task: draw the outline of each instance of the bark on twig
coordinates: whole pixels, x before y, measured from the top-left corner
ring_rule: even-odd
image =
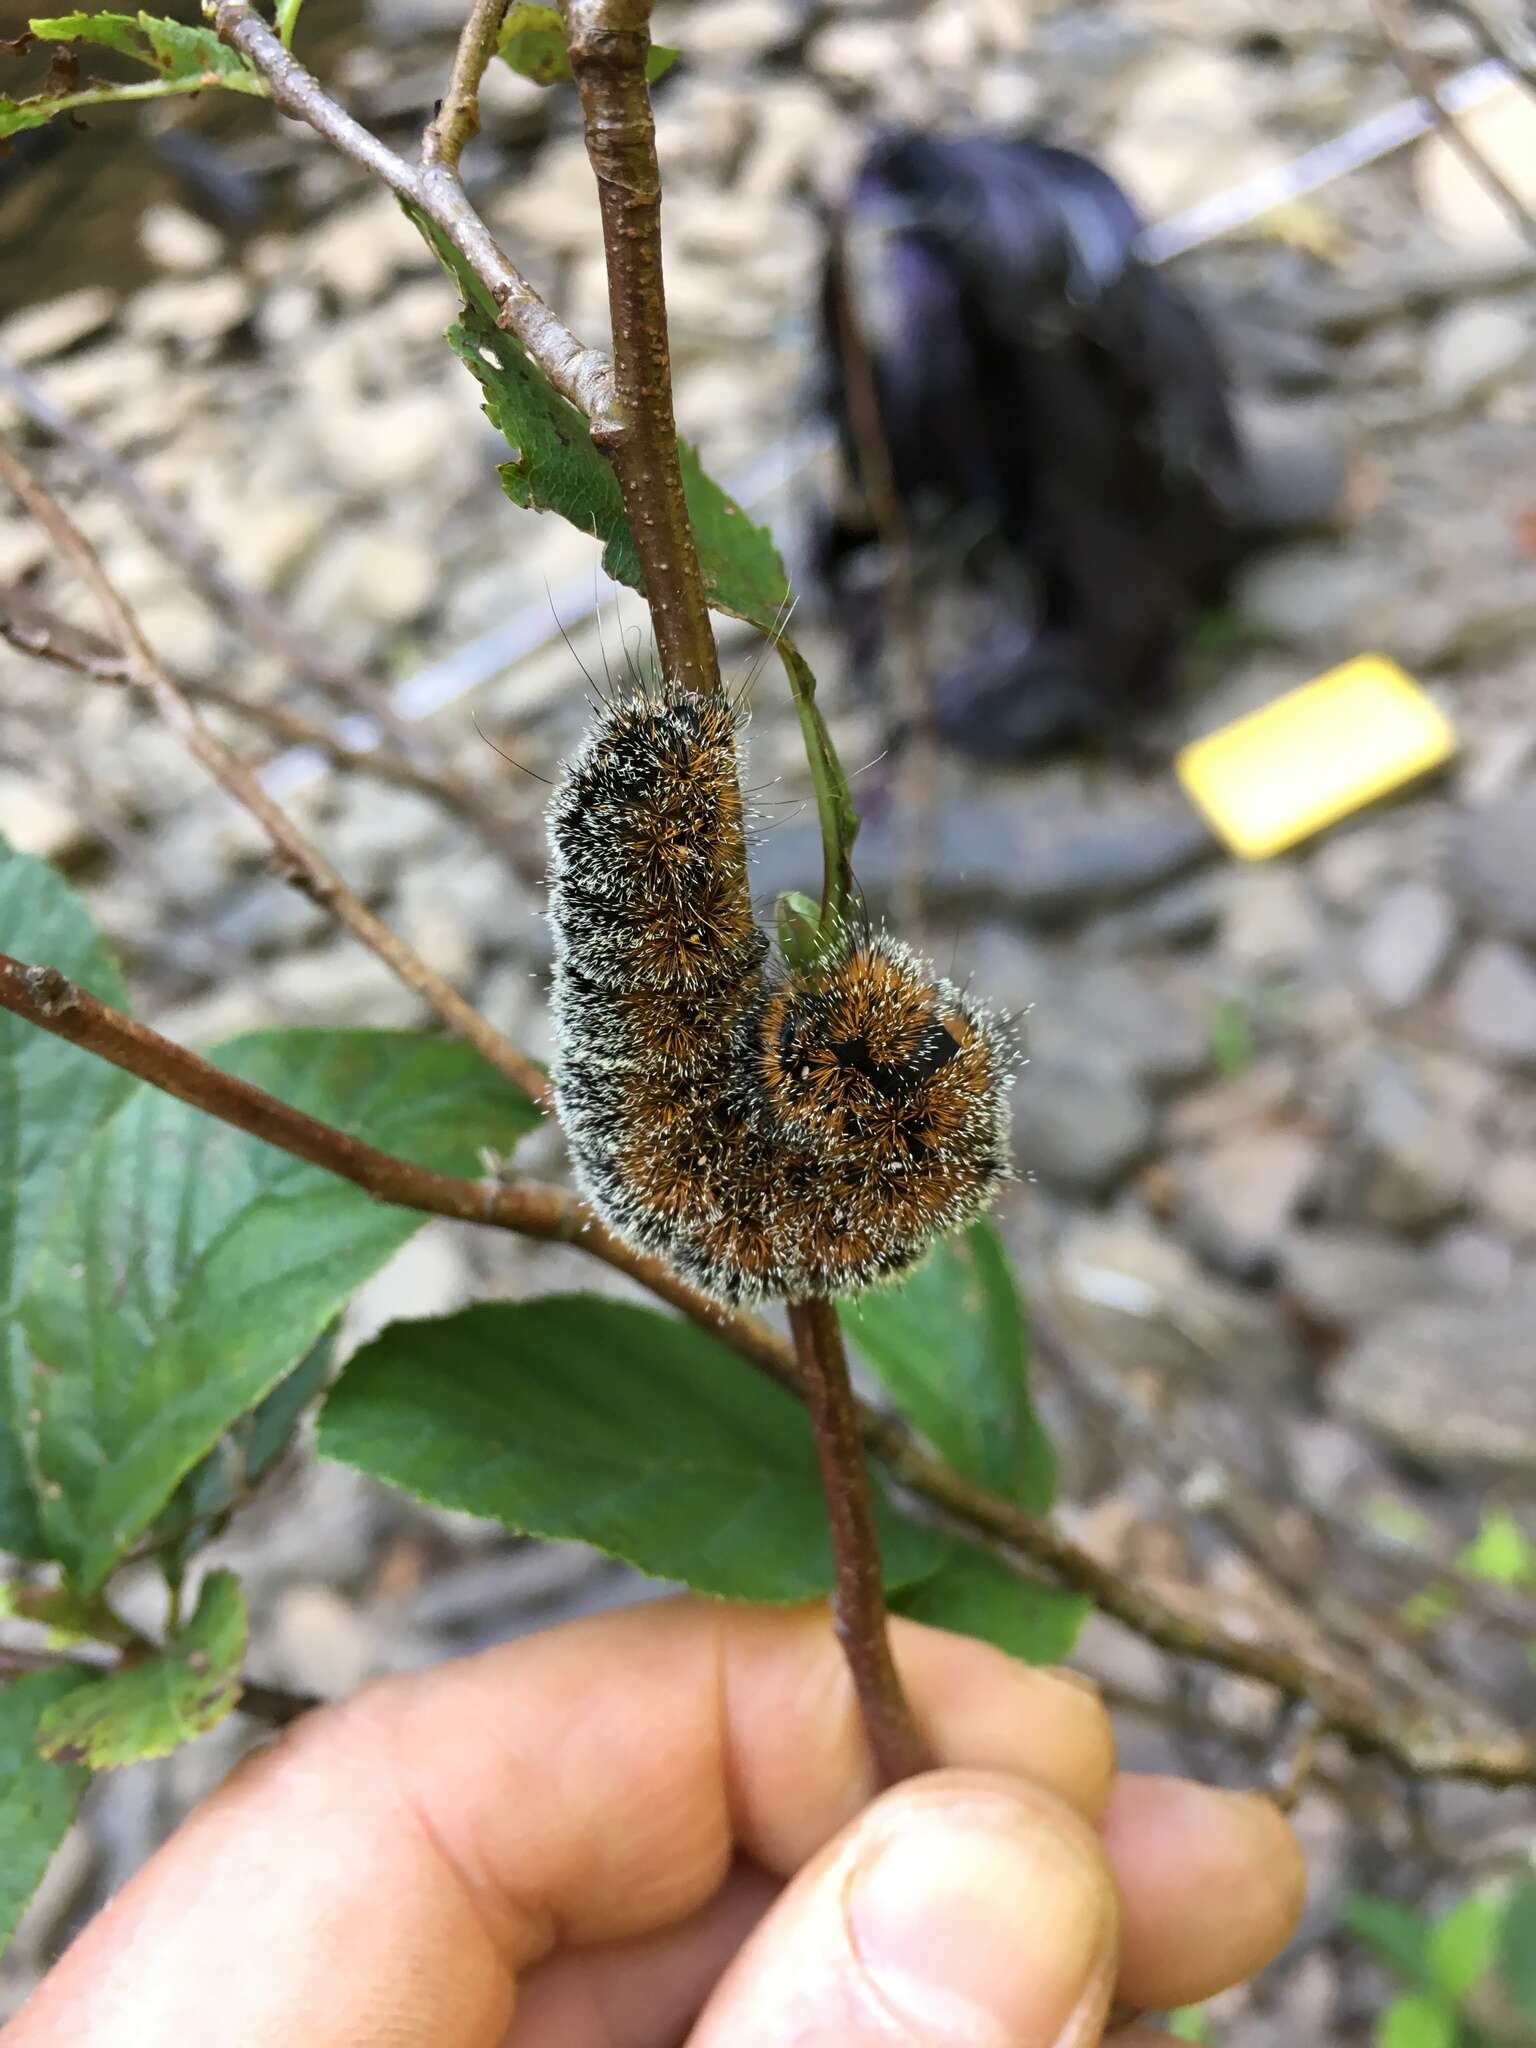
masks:
[[[47,533],[93,593],[125,655],[133,682],[144,690],[165,723],[212,776],[263,828],[281,862],[302,885],[431,1007],[447,1028],[473,1045],[495,1067],[542,1105],[551,1101],[547,1076],[370,910],[265,791],[255,773],[214,734],[155,655],[132,612],[106,574],[93,548],[65,511],[10,449],[0,442],[0,476]]]
[[[698,694],[719,694],[722,684],[700,564],[684,493],[674,413],[660,233],[661,186],[647,81],[650,0],[565,0],[569,53],[583,108],[588,153],[597,179],[609,290],[617,404],[610,423],[593,426],[593,439],[612,461],[638,554],[662,672],[670,681]]]
[[[803,1393],[812,1420],[834,1554],[835,1578],[832,1606],[834,1626],[855,1686],[866,1734],[883,1784],[890,1785],[932,1767],[932,1759],[912,1717],[889,1646],[881,1560],[855,1403],[835,1307],[821,1299],[788,1304]]]
[[[500,30],[509,0],[476,0],[458,42],[449,86],[425,131],[421,148],[421,163],[441,165],[456,173],[464,149],[479,129],[479,86],[496,51]]]

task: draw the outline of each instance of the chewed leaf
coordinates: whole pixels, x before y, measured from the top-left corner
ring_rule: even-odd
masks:
[[[195,1614],[158,1657],[109,1673],[71,1691],[44,1711],[38,1725],[38,1747],[43,1758],[104,1769],[164,1755],[218,1724],[237,1704],[248,1631],[246,1602],[238,1580],[228,1571],[217,1571],[204,1582]]]
[[[97,81],[42,91],[21,100],[0,97],[0,137],[43,125],[56,116],[94,106],[184,94],[215,87],[263,97],[269,91],[265,82],[237,51],[224,44],[213,30],[143,13],[80,12],[58,17],[36,17],[30,23],[31,36],[42,42],[95,44],[144,65],[152,75],[145,80],[129,82]]]
[[[513,5],[503,20],[497,53],[515,71],[541,87],[573,80],[564,25],[557,9],[534,4]],[[670,70],[680,54],[677,50],[653,44],[648,55],[645,76],[652,84]]]

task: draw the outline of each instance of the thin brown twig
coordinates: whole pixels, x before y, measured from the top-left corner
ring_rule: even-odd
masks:
[[[0,1006],[250,1133],[340,1175],[381,1200],[546,1241],[569,1243],[637,1281],[799,1397],[806,1394],[794,1351],[758,1317],[718,1307],[658,1260],[624,1245],[577,1198],[551,1187],[456,1179],[386,1154],[248,1086],[101,1002],[50,968],[0,956]],[[1374,1700],[1368,1682],[1351,1683],[1289,1649],[1239,1639],[1207,1619],[1175,1609],[1150,1588],[1127,1580],[1049,1523],[963,1478],[925,1449],[900,1420],[854,1401],[863,1445],[902,1486],[948,1520],[1093,1598],[1104,1612],[1159,1648],[1265,1683],[1286,1697],[1312,1703],[1325,1729],[1362,1751],[1379,1753],[1410,1778],[1465,1777],[1493,1785],[1536,1785],[1536,1745],[1500,1727],[1451,1727],[1412,1703],[1402,1707]]]
[[[932,1767],[933,1760],[913,1718],[896,1669],[887,1634],[883,1575],[856,1408],[837,1314],[831,1301],[816,1299],[787,1305],[804,1397],[813,1424],[834,1557],[833,1624],[854,1682],[866,1733],[882,1782],[888,1786]]]
[[[583,346],[512,264],[468,200],[455,168],[443,161],[409,165],[343,109],[282,43],[246,0],[204,0],[222,40],[240,53],[267,82],[279,110],[306,124],[427,217],[460,254],[493,298],[500,326],[514,336],[559,392],[587,417],[595,437],[616,427],[613,368],[603,352]]]
[[[485,839],[529,887],[543,888],[545,861],[530,854],[477,797],[471,814],[468,792],[459,784],[383,746],[365,749],[350,746],[330,728],[282,706],[253,701],[209,678],[176,674],[175,681],[191,700],[216,706],[288,746],[314,749],[339,769],[420,794],[459,821],[471,816]],[[73,626],[37,605],[15,585],[0,585],[0,637],[18,651],[105,684],[121,685],[133,681],[129,659],[104,638]]]
[[[1536,218],[1500,171],[1471,140],[1440,98],[1433,65],[1413,46],[1397,0],[1371,0],[1380,33],[1403,76],[1428,108],[1438,133],[1510,219],[1520,233],[1536,244]]]
[[[587,150],[597,180],[609,291],[617,404],[610,424],[593,423],[593,441],[609,456],[618,480],[641,568],[662,672],[672,682],[700,695],[718,694],[723,686],[698,553],[685,499],[673,403],[660,233],[661,185],[647,81],[650,0],[566,0],[565,13],[570,59],[584,112]]]
[[[0,441],[0,475],[92,591],[126,655],[134,684],[144,690],[163,720],[226,792],[258,822],[291,875],[434,1010],[444,1024],[535,1100],[547,1105],[551,1098],[547,1076],[377,917],[271,798],[252,769],[211,731],[150,647],[135,616],[105,572],[94,549],[61,506],[8,447]]]
[[[422,164],[441,164],[456,173],[463,151],[479,129],[479,86],[496,51],[501,24],[509,0],[475,0],[460,36],[448,87],[424,133],[421,148]]]

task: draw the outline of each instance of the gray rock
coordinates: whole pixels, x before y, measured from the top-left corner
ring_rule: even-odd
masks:
[[[1434,1264],[1448,1289],[1479,1300],[1498,1299],[1508,1293],[1514,1281],[1516,1268],[1513,1247],[1504,1235],[1469,1223],[1456,1225],[1442,1233],[1433,1247]]]
[[[1210,1030],[1191,1003],[1182,999],[1154,971],[1121,961],[1095,961],[1040,988],[1028,1022],[1028,1039],[1031,1055],[1047,1063],[1080,1059],[1084,1045],[1115,1063],[1132,1079],[1157,1089],[1195,1079],[1211,1065]]]
[[[1233,1376],[1269,1381],[1286,1377],[1298,1365],[1298,1350],[1273,1301],[1209,1277],[1182,1246],[1134,1220],[1083,1221],[1072,1229],[1051,1260],[1046,1286],[1064,1325],[1115,1368],[1125,1373],[1164,1372],[1180,1378],[1199,1377],[1230,1390]]]
[[[1529,320],[1522,309],[1494,302],[1474,302],[1453,307],[1437,318],[1425,339],[1423,381],[1426,396],[1436,404],[1455,408],[1483,395],[1522,364],[1530,352],[1532,341]]]
[[[1479,1163],[1479,1150],[1465,1124],[1453,1111],[1435,1101],[1406,1065],[1385,1059],[1366,1075],[1356,1108],[1355,1139],[1364,1163],[1363,1205],[1373,1220],[1401,1228],[1422,1228],[1446,1219],[1464,1206]]]
[[[1500,1154],[1491,1163],[1481,1186],[1483,1204],[1496,1221],[1522,1238],[1536,1238],[1536,1151],[1513,1151]]]
[[[263,1668],[275,1682],[328,1699],[342,1699],[351,1694],[380,1665],[382,1648],[380,1631],[356,1605],[335,1589],[322,1584],[301,1582],[285,1588],[278,1596],[266,1623]]]
[[[1464,814],[1452,849],[1451,880],[1470,914],[1501,936],[1536,942],[1536,787],[1528,787],[1497,802]]]
[[[1239,576],[1233,588],[1232,605],[1252,626],[1284,644],[1333,652],[1339,636],[1360,613],[1380,602],[1383,591],[1393,588],[1392,565],[1334,543],[1297,546],[1263,556]]]
[[[1300,1131],[1281,1128],[1235,1133],[1192,1162],[1181,1173],[1181,1220],[1191,1241],[1216,1265],[1241,1280],[1259,1280],[1271,1271],[1288,1226],[1318,1185],[1325,1157],[1318,1141]]]
[[[1332,1229],[1295,1230],[1284,1239],[1279,1256],[1282,1290],[1310,1321],[1332,1331],[1351,1333],[1400,1309],[1404,1303],[1435,1292],[1436,1278],[1431,1258],[1393,1238],[1371,1231]]]
[[[1442,889],[1411,879],[1392,888],[1378,903],[1358,937],[1357,963],[1362,982],[1377,1005],[1388,1012],[1407,1008],[1426,996],[1449,959],[1456,940],[1457,918],[1453,901]]]
[[[1128,1074],[1107,1063],[1031,1058],[1015,1086],[1014,1135],[1020,1169],[1057,1189],[1093,1198],[1108,1192],[1145,1153],[1153,1135],[1154,1119],[1150,1103]]]
[[[1501,941],[1487,939],[1472,949],[1456,978],[1452,992],[1452,1011],[1460,1033],[1479,1053],[1502,1063],[1519,1066],[1536,1066],[1536,967],[1522,950]]]
[[[1392,1445],[1436,1469],[1490,1468],[1536,1478],[1536,1298],[1518,1295],[1494,1306],[1435,1304],[1411,1307],[1380,1325],[1346,1356],[1329,1380],[1328,1399],[1335,1410],[1371,1428]]]
[[[1295,867],[1279,865],[1245,867],[1231,876],[1223,934],[1226,949],[1245,967],[1266,975],[1291,974],[1316,955],[1323,938],[1322,922],[1305,879]]]
[[[0,349],[16,363],[31,364],[59,354],[104,328],[117,311],[117,295],[102,286],[89,286],[44,300],[10,316],[0,328]]]

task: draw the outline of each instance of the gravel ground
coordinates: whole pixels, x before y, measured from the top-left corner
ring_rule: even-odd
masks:
[[[1218,320],[1254,428],[1346,466],[1348,515],[1334,532],[1270,552],[1246,571],[1164,738],[1193,736],[1366,647],[1396,655],[1453,719],[1462,748],[1441,779],[1273,863],[1236,865],[1193,823],[1166,770],[1097,760],[1001,774],[943,761],[934,774],[928,915],[981,990],[1030,1014],[1017,1143],[1032,1178],[1002,1215],[1023,1269],[1092,1368],[1080,1379],[1042,1364],[1042,1401],[1065,1449],[1069,1523],[1123,1563],[1256,1626],[1305,1634],[1305,1618],[1244,1560],[1222,1508],[1242,1488],[1264,1507],[1289,1584],[1330,1579],[1388,1611],[1428,1575],[1361,1556],[1409,1518],[1435,1556],[1452,1557],[1493,1502],[1536,1517],[1536,723],[1528,650],[1536,612],[1536,262],[1437,141],[1426,141],[1178,264]],[[427,742],[483,795],[526,875],[538,872],[542,786],[581,725],[584,686],[551,621],[551,591],[583,613],[597,584],[591,544],[504,502],[473,385],[440,342],[449,295],[398,211],[303,137],[242,110],[217,137],[256,211],[210,223],[169,155],[102,116],[79,151],[2,167],[0,248],[38,217],[115,220],[112,242],[60,235],[0,330],[8,354],[337,654],[397,679],[524,615],[543,645],[428,721]],[[727,478],[787,449],[763,506],[795,558],[819,476],[801,433],[822,210],[878,120],[1035,122],[1103,154],[1153,216],[1223,189],[1402,97],[1364,0],[1263,10],[1249,0],[803,5],[786,0],[659,8],[655,32],[687,53],[658,96],[679,420]],[[421,1024],[420,1007],[302,897],[272,881],[253,832],[125,697],[5,656],[0,705],[0,830],[77,877],[125,962],[141,1015],[199,1045],[255,1024]],[[260,1674],[325,1693],[650,1590],[604,1562],[422,1511],[302,1456],[222,1546],[254,1588]],[[1219,2037],[1240,2047],[1366,2040],[1384,1984],[1336,1935],[1339,1900],[1355,1888],[1439,1901],[1536,1848],[1531,1802],[1441,1787],[1408,1812],[1389,1779],[1356,1770],[1347,1803],[1309,1795],[1299,1812],[1316,1871],[1303,1937],[1257,1988],[1218,2003]],[[408,789],[334,776],[305,785],[292,807],[372,904],[532,1053],[547,1055],[541,902],[465,824]],[[606,338],[595,197],[570,106],[508,76],[493,80],[471,180],[510,249],[586,339]],[[0,2012],[250,1736],[238,1719],[182,1755],[99,1783],[0,1977]],[[68,453],[45,462],[168,661],[265,704],[331,717],[326,697],[220,619]],[[361,1297],[349,1335],[482,1296],[614,1284],[576,1257],[431,1225]],[[332,75],[363,114],[404,138],[438,90],[457,10],[443,0],[378,0],[362,25],[309,2]],[[1170,1673],[1145,1647],[1096,1622],[1083,1661],[1159,1709],[1124,1725],[1135,1762],[1251,1774],[1181,1725],[1209,1707],[1253,1719],[1242,1687]],[[817,870],[794,726],[771,663],[752,685],[754,779],[777,785],[758,860],[762,897]],[[1448,1622],[1437,1641],[1444,1667],[1520,1722],[1536,1711],[1536,1680],[1520,1639]],[[804,632],[850,762],[878,752],[878,719],[843,688],[836,645],[808,599]],[[0,513],[0,575],[86,622],[38,533]],[[900,881],[901,838],[875,772],[859,877],[877,907]],[[1536,192],[1536,110],[1509,96],[1479,116],[1484,141]],[[606,607],[572,637],[589,668],[619,660],[639,607]],[[1293,1500],[1339,1538],[1322,1556],[1288,1540]],[[1476,54],[1458,29],[1426,17],[1422,40],[1449,64]],[[157,166],[125,201],[125,150]]]

